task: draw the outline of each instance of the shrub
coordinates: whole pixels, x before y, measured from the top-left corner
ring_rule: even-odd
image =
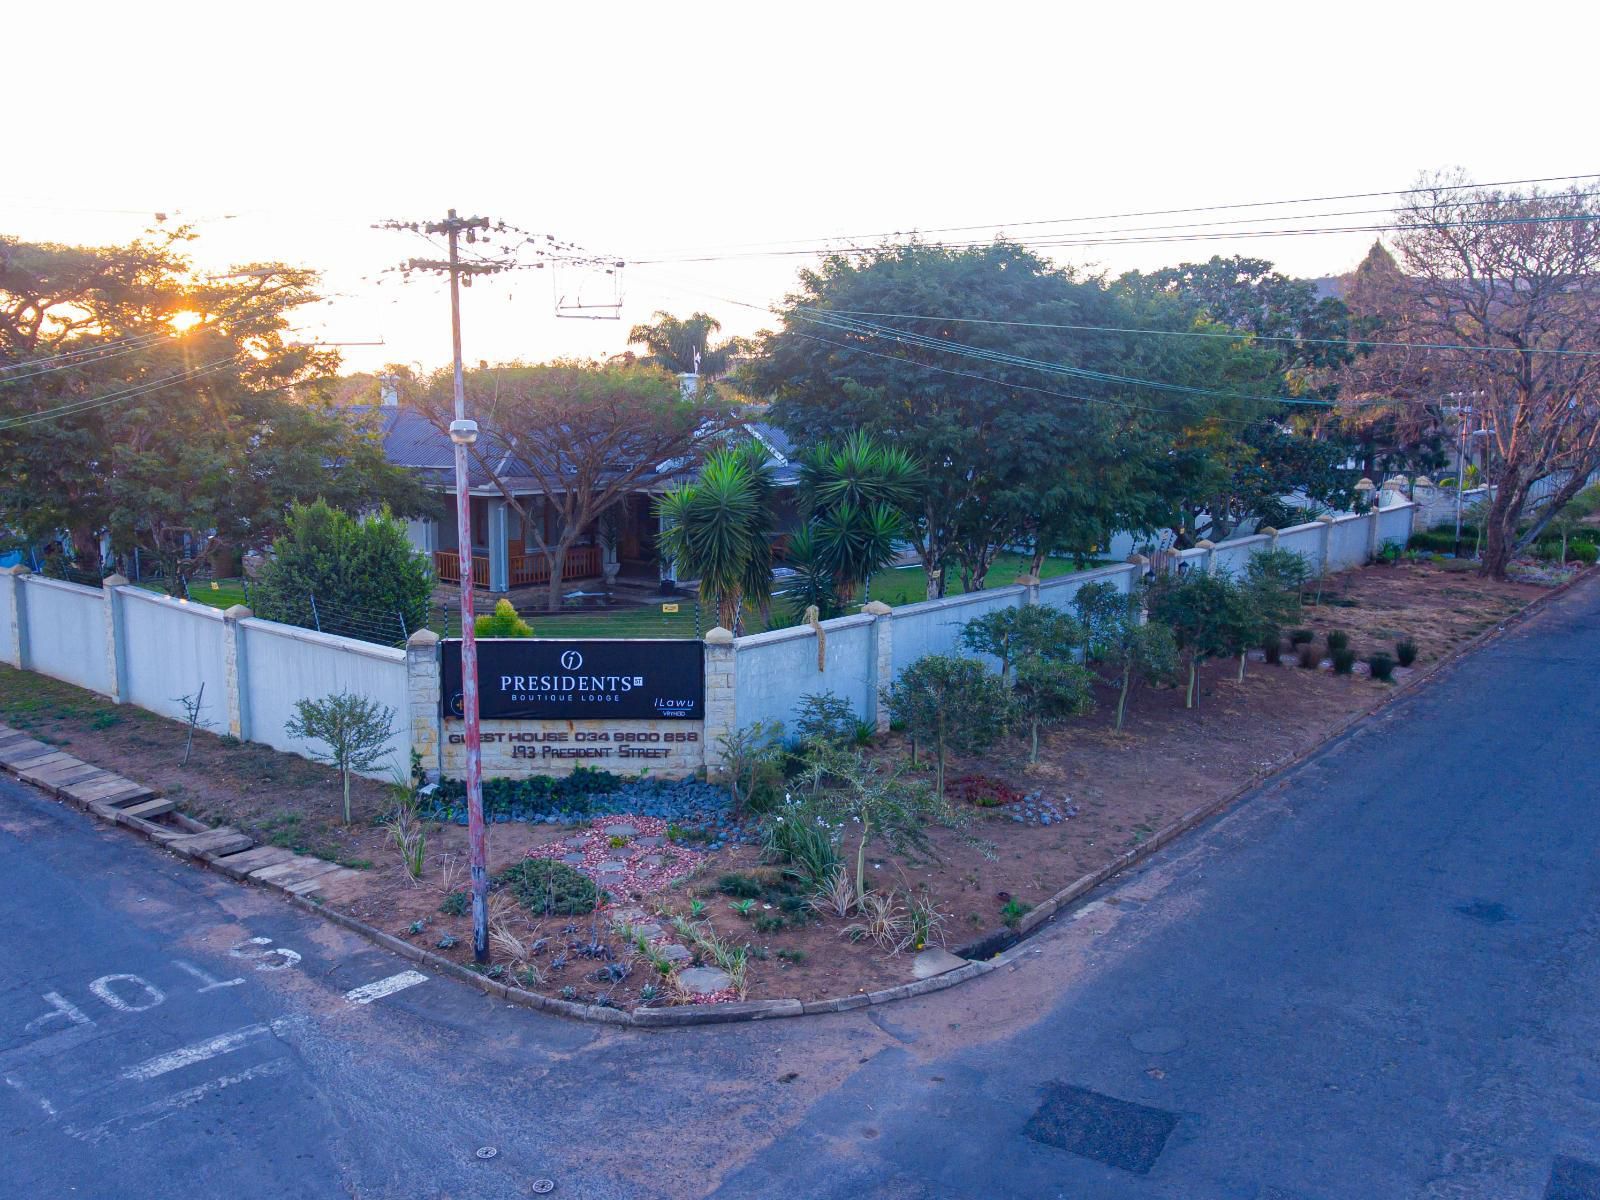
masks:
[[[1587,565],[1593,565],[1600,557],[1600,546],[1587,542],[1575,541],[1570,544],[1568,555],[1569,560],[1576,560]]]
[[[1030,734],[1029,762],[1038,762],[1039,726],[1062,722],[1072,716],[1085,714],[1093,707],[1092,677],[1087,669],[1075,663],[1030,654],[1017,661],[1014,691],[1014,710],[1028,723]]]
[[[1306,645],[1310,643],[1314,640],[1314,634],[1312,630],[1304,628],[1297,628],[1290,632],[1289,637],[1292,644],[1298,647]]]
[[[811,889],[818,887],[838,868],[839,862],[836,830],[815,806],[805,801],[793,801],[778,807],[763,823],[763,860],[786,865],[790,874]]]
[[[1263,642],[1262,648],[1266,661],[1270,664],[1276,664],[1281,661],[1282,651],[1282,640],[1280,635],[1272,635]]]
[[[999,609],[967,622],[962,628],[960,636],[963,646],[972,652],[990,654],[1000,660],[1002,680],[1008,678],[1011,670],[1022,658],[1030,656],[1051,659],[1067,659],[1084,642],[1084,629],[1072,616],[1045,605],[1030,605],[1017,608]]]
[[[953,786],[956,797],[979,807],[997,807],[1021,801],[1022,794],[1002,781],[980,774],[970,774],[955,780]]]
[[[471,899],[469,893],[463,890],[455,890],[448,893],[439,907],[439,912],[451,916],[464,916],[470,911]]]
[[[1320,657],[1313,646],[1309,644],[1302,644],[1299,649],[1298,664],[1301,668],[1311,669],[1316,668],[1319,664]]]
[[[740,873],[728,873],[719,877],[716,886],[719,893],[740,899],[754,899],[761,897],[763,886],[760,881],[748,875]]]
[[[1258,603],[1259,595],[1253,588],[1239,586],[1224,573],[1192,571],[1183,576],[1171,576],[1160,581],[1150,594],[1150,620],[1170,626],[1187,667],[1186,709],[1195,707],[1197,666],[1206,659],[1232,655],[1240,656],[1242,677],[1244,650],[1259,640],[1266,619]]]
[[[1335,653],[1349,646],[1349,634],[1339,630],[1332,630],[1326,634],[1326,644],[1330,653]]]
[[[520,617],[509,599],[503,598],[496,602],[493,613],[476,617],[474,627],[477,636],[487,638],[531,638],[535,636],[532,626]]]
[[[408,633],[426,625],[434,580],[431,562],[410,544],[403,525],[386,511],[360,519],[320,501],[294,506],[251,595],[251,606],[258,617],[366,640],[401,642]]]
[[[820,742],[841,748],[856,743],[859,723],[854,709],[849,703],[831,691],[803,695],[795,720],[795,733],[802,747]]]
[[[1409,640],[1403,640],[1396,643],[1395,650],[1396,657],[1400,666],[1409,668],[1415,661],[1418,655],[1418,648],[1416,642]]]
[[[1379,652],[1370,656],[1367,661],[1372,676],[1376,681],[1387,682],[1391,680],[1395,664],[1394,658],[1387,653]]]
[[[783,748],[781,740],[782,726],[777,722],[756,722],[719,737],[718,746],[722,756],[721,773],[727,784],[734,811],[767,812],[781,797]]]
[[[1357,657],[1355,651],[1346,646],[1332,651],[1333,670],[1338,674],[1346,675],[1351,674]]]
[[[495,878],[496,883],[506,888],[528,909],[542,915],[583,915],[592,912],[599,904],[599,893],[593,881],[569,865],[548,858],[528,858],[512,866]]]
[[[1003,683],[977,660],[929,654],[913,663],[883,696],[892,718],[901,721],[912,738],[914,760],[920,745],[931,745],[935,753],[936,791],[942,801],[945,794],[945,769],[948,753],[973,754],[987,750],[1004,730],[1010,701]]]

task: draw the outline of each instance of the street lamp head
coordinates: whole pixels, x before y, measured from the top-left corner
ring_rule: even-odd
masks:
[[[450,438],[454,444],[469,446],[475,443],[478,438],[478,427],[475,421],[467,419],[452,420],[448,428]]]

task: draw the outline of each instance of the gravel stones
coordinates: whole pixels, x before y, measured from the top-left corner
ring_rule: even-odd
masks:
[[[1006,815],[1014,823],[1041,827],[1061,824],[1078,815],[1078,807],[1065,796],[1060,801],[1044,800],[1041,792],[1036,791],[1025,796],[1021,800],[1000,807],[998,811]]]

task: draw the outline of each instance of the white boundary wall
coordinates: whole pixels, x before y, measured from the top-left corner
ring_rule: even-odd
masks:
[[[309,757],[308,744],[288,737],[284,728],[297,700],[346,691],[369,697],[394,708],[396,733],[386,758],[370,773],[379,779],[409,772],[410,733],[405,651],[250,618],[247,608],[227,611],[153,594],[113,577],[103,589],[46,579],[15,567],[0,575],[0,658],[18,668],[36,671],[173,719],[186,719],[180,698],[203,693],[201,717],[215,731]]]
[[[217,731],[309,757],[307,747],[284,732],[297,700],[343,691],[368,697],[394,708],[396,732],[387,757],[371,774],[381,779],[408,772],[413,746],[431,769],[438,754],[437,638],[423,630],[413,637],[409,652],[256,619],[245,609],[217,610],[132,588],[114,576],[102,590],[33,576],[23,567],[0,572],[0,658],[20,668],[34,670],[172,718],[183,719],[179,698],[205,687],[203,716]],[[880,694],[900,672],[923,655],[961,653],[959,635],[964,623],[995,609],[1041,603],[1068,610],[1079,587],[1108,581],[1124,594],[1136,587],[1146,566],[1139,560],[1038,582],[1033,581],[891,609],[878,602],[861,613],[824,622],[822,655],[815,629],[802,626],[734,639],[720,629],[706,636],[706,707],[702,743],[709,766],[718,764],[718,737],[758,721],[792,725],[804,695],[832,691],[878,729],[888,728]],[[1404,502],[1375,512],[1332,517],[1170,555],[1177,569],[1243,571],[1252,552],[1274,546],[1301,554],[1313,576],[1363,565],[1385,541],[1408,539],[1420,506]]]

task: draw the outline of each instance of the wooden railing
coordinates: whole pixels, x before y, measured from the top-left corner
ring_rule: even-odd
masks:
[[[527,554],[511,554],[510,559],[510,586],[517,587],[548,583],[550,579],[550,558],[543,551]],[[564,559],[563,580],[571,580],[594,577],[601,574],[601,549],[597,546],[579,546],[568,550]]]
[[[436,576],[440,582],[453,583],[460,583],[459,557],[457,551],[434,551],[433,558]],[[487,588],[489,585],[489,562],[487,556],[472,556],[473,585]]]

